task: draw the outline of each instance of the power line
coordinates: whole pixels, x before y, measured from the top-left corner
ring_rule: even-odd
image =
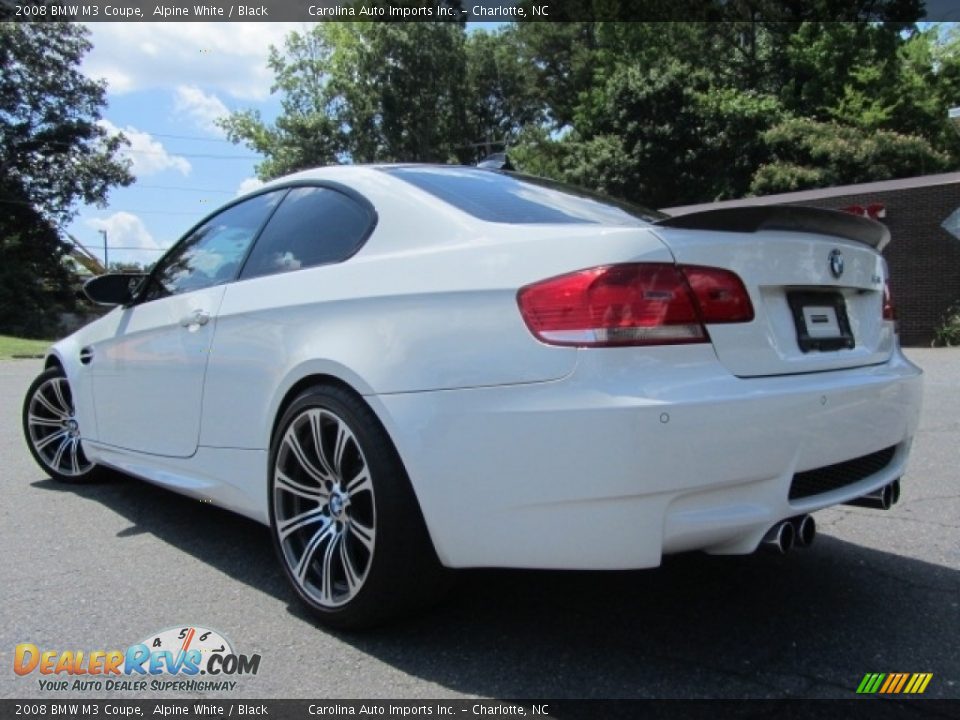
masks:
[[[155,189],[177,191],[184,191],[201,192],[234,195],[235,191],[204,188],[173,186],[146,184],[137,182],[132,185],[126,186],[122,189],[134,189],[138,188]]]
[[[122,148],[117,151],[123,154],[138,154],[167,156],[173,158],[181,157],[192,158],[216,159],[239,160],[260,160],[261,156],[239,156],[216,154],[190,153],[170,152],[166,151],[136,150],[128,148]]]
[[[165,252],[170,249],[169,247],[165,248],[152,248],[146,247],[126,246],[122,246],[110,245],[108,249],[113,250],[142,251],[161,252]],[[96,252],[95,250],[91,252]]]
[[[127,212],[133,214],[177,215],[182,216],[197,216],[203,214],[207,214],[211,211],[207,208],[203,208],[196,211],[177,211],[155,210],[132,209],[112,206],[110,209],[116,212]],[[93,219],[100,219],[98,218],[90,218]]]
[[[138,130],[138,132],[146,133],[154,137],[161,137],[173,139],[191,140],[195,141],[210,142],[218,142],[220,143],[235,144],[228,140],[220,138],[207,138],[196,136],[177,135],[173,134],[157,133],[146,130]]]
[[[120,208],[112,207],[111,209],[117,212],[121,211],[130,213],[147,214],[172,215],[196,216],[209,210],[206,208],[202,208],[195,211],[177,211],[155,210]],[[26,201],[0,198],[0,203],[23,205],[33,207],[33,203]]]
[[[159,150],[155,150],[133,149],[128,142],[128,146],[123,146],[116,149],[116,153],[127,154],[164,155],[175,157],[186,157],[210,159],[251,160],[259,160],[262,156],[240,156],[216,154],[171,152],[165,149]],[[54,146],[72,148],[76,143],[64,141],[47,140],[41,144],[45,146]],[[151,133],[143,133],[149,135]]]

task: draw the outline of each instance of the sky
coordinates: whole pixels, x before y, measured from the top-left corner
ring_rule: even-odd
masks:
[[[280,111],[279,97],[271,95],[272,74],[266,66],[270,45],[280,47],[289,31],[309,29],[308,23],[93,23],[88,26],[92,47],[80,69],[90,77],[107,80],[107,106],[103,111],[103,125],[111,132],[122,131],[132,144],[125,150],[137,181],[129,187],[111,189],[107,207],[84,206],[66,230],[102,261],[104,252],[102,231],[106,231],[110,262],[152,263],[196,222],[234,197],[258,186],[254,169],[259,157],[246,147],[230,143],[213,121],[231,111],[249,108],[259,110],[266,121],[273,120]],[[467,24],[492,30],[503,23]]]
[[[196,222],[221,205],[258,185],[254,168],[259,158],[250,149],[230,143],[213,121],[233,110],[252,108],[260,111],[265,120],[273,120],[279,112],[279,98],[270,94],[272,75],[266,65],[270,45],[281,46],[288,32],[308,29],[307,23],[93,23],[88,26],[93,47],[80,68],[86,75],[107,81],[107,106],[103,111],[103,124],[109,131],[122,131],[132,144],[124,151],[131,160],[135,184],[111,190],[106,207],[84,206],[66,230],[103,261],[103,229],[107,234],[110,261],[152,263]],[[482,23],[490,32],[503,23]],[[481,24],[468,23],[468,31]]]
[[[110,261],[152,263],[196,221],[237,195],[257,186],[254,169],[258,158],[251,150],[228,142],[213,120],[235,109],[258,108],[268,120],[279,112],[279,100],[270,94],[272,76],[265,65],[271,43],[279,46],[289,31],[303,28],[300,24],[266,23],[95,23],[88,26],[93,47],[80,68],[86,75],[107,80],[107,103],[101,123],[111,132],[121,130],[132,143],[126,151],[137,182],[126,188],[113,188],[106,208],[84,205],[67,231],[102,260],[104,240],[99,230],[107,230]]]

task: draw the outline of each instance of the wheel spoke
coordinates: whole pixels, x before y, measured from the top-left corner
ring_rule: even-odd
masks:
[[[277,470],[275,483],[277,488],[286,492],[308,500],[319,502],[327,498],[329,494],[321,487],[312,487],[304,485],[294,480],[279,470]]]
[[[69,416],[67,412],[54,406],[50,401],[43,393],[43,387],[34,394],[34,399],[38,402],[52,414],[56,417],[62,420],[66,420]]]
[[[63,421],[58,419],[45,418],[31,413],[28,416],[28,423],[33,426],[52,427],[61,428],[63,425]]]
[[[316,467],[307,457],[304,449],[296,435],[292,426],[284,439],[302,469],[314,480],[322,487],[329,478],[324,473],[316,468]]]
[[[73,438],[70,447],[70,461],[72,470],[74,474],[79,474],[81,470],[79,460],[80,443],[79,438]]]
[[[299,514],[289,519],[282,524],[277,526],[281,541],[285,540],[293,533],[305,527],[318,522],[331,520],[326,513],[326,507],[313,509]]]
[[[337,545],[341,544],[342,535],[334,533],[325,550],[321,570],[321,601],[331,604],[334,600],[333,593],[333,561],[335,556]]]
[[[367,551],[372,553],[374,542],[374,528],[364,525],[352,517],[348,523],[348,527],[352,535],[365,547]]]
[[[62,469],[62,462],[64,453],[72,443],[72,438],[67,434],[57,448],[53,458],[52,458],[51,463],[58,471]]]
[[[72,410],[71,405],[65,398],[62,386],[64,382],[63,380],[54,380],[51,384],[57,401],[66,415],[70,415]]]
[[[320,412],[315,411],[310,413],[309,418],[312,436],[317,456],[320,462],[328,480],[332,482],[336,481],[337,477],[336,473],[328,461],[325,454],[322,438],[322,430],[320,426],[321,414]]]
[[[337,435],[335,445],[333,461],[333,467],[338,477],[343,479],[343,467],[342,462],[347,443],[351,436],[347,427],[343,422],[339,422],[337,428]]]
[[[360,583],[360,579],[347,550],[347,544],[344,537],[339,544],[340,560],[344,570],[344,574],[347,585],[348,594],[352,596],[356,590]]]
[[[64,440],[69,439],[69,431],[65,429],[52,433],[39,440],[34,443],[34,447],[39,451],[43,450],[48,446],[58,440]]]
[[[335,532],[335,526],[331,519],[322,529],[317,531],[306,546],[295,570],[295,574],[300,584],[303,585],[312,560],[318,548],[326,538],[331,537]]]
[[[368,471],[365,467],[349,483],[346,488],[347,494],[352,497],[359,493],[367,491],[372,492],[373,490],[372,482]]]

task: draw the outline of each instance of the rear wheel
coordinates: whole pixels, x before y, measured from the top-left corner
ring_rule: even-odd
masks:
[[[29,387],[24,402],[22,416],[24,435],[31,453],[36,461],[51,478],[63,482],[85,482],[95,479],[98,467],[88,459],[83,451],[81,429],[76,418],[74,401],[69,383],[60,367],[54,367],[40,374]]]
[[[301,599],[329,626],[346,629],[366,627],[391,618],[430,600],[438,592],[444,574],[435,554],[402,463],[387,434],[370,408],[357,396],[343,388],[323,385],[310,389],[295,400],[282,417],[272,444],[270,459],[270,516],[274,542],[287,576]]]

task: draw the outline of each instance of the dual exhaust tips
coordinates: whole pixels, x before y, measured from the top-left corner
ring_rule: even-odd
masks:
[[[845,505],[885,510],[888,510],[900,500],[900,480],[897,479],[887,485],[873,492],[845,503]]]
[[[764,536],[760,546],[765,551],[783,555],[795,547],[809,547],[814,541],[816,534],[816,525],[812,515],[806,514],[778,522]],[[845,503],[846,505],[888,510],[900,500],[900,480],[896,479],[887,485],[873,492]]]
[[[795,547],[809,547],[814,541],[816,534],[816,525],[812,515],[806,514],[782,521],[774,525],[767,533],[761,542],[761,549],[776,554],[784,555]]]

